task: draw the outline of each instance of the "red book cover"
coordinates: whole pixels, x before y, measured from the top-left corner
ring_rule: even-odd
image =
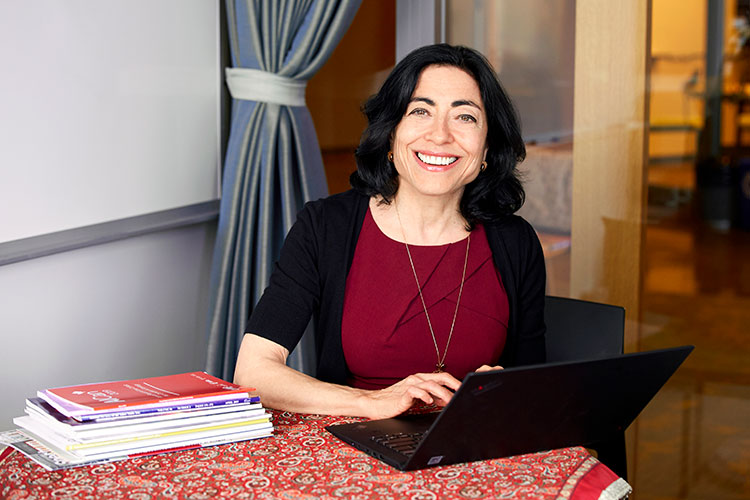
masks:
[[[42,392],[57,402],[83,410],[102,411],[139,405],[158,405],[167,402],[182,400],[233,397],[240,395],[250,396],[252,389],[244,388],[202,372],[192,372],[180,374],[120,381],[96,383],[48,389]]]

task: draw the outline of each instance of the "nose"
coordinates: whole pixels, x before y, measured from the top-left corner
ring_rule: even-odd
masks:
[[[437,116],[432,123],[426,138],[432,142],[439,144],[443,144],[452,141],[452,136],[447,117]]]

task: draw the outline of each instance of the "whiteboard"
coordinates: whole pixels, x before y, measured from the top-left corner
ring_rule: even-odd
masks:
[[[3,0],[0,4],[0,243],[217,199],[219,195],[221,66],[218,0]]]

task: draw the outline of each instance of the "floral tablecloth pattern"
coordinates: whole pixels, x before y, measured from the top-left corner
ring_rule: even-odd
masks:
[[[562,499],[617,498],[627,494],[628,485],[582,448],[577,447],[500,459],[432,468],[419,471],[401,472],[349,446],[330,435],[323,427],[330,424],[357,421],[353,418],[289,413],[273,411],[274,437],[194,450],[189,450],[52,472],[47,471],[11,448],[0,449],[0,499],[72,498],[77,499],[233,499],[284,500],[340,499],[417,500],[501,498],[526,499]]]

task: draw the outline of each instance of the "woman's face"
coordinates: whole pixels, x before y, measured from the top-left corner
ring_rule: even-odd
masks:
[[[487,120],[478,85],[471,75],[460,69],[450,66],[428,66],[422,72],[405,113],[395,130],[392,142],[395,167],[399,174],[399,194],[417,194],[434,196],[461,195],[465,186],[475,179],[486,154]]]

